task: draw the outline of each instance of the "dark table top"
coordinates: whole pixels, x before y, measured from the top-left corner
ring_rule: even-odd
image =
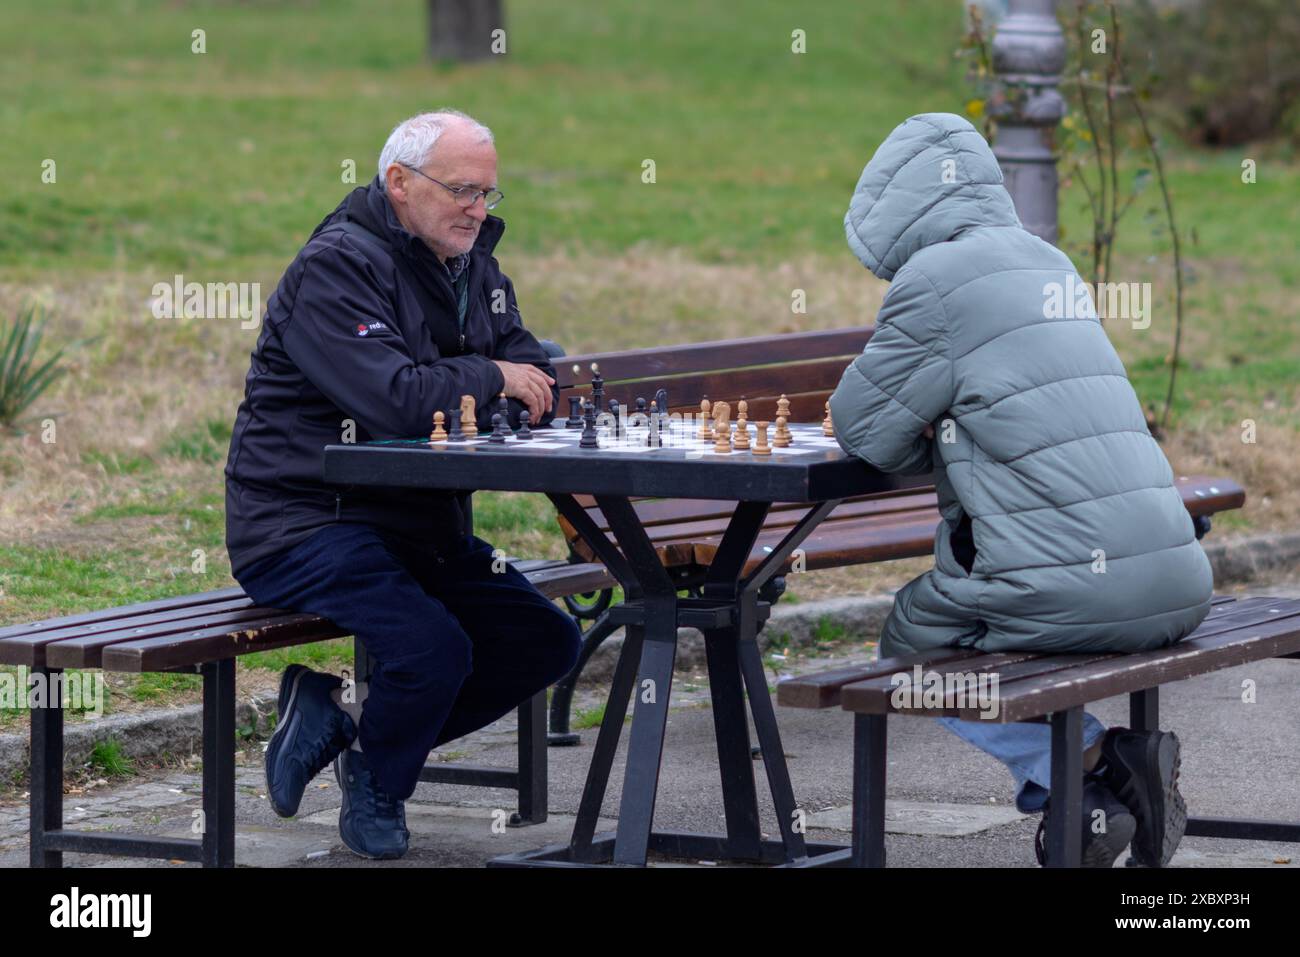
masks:
[[[761,457],[750,451],[713,452],[712,443],[695,439],[696,426],[677,422],[659,449],[645,446],[645,429],[631,429],[621,438],[604,428],[599,430],[601,449],[579,448],[580,429],[565,429],[560,419],[551,427],[533,430],[532,440],[520,440],[513,434],[503,443],[488,442],[486,432],[471,441],[434,443],[418,439],[327,446],[324,455],[324,479],[332,484],[581,494],[785,502],[814,502],[886,491],[899,487],[899,481],[844,453],[834,438],[823,437],[820,425],[791,423],[792,445]],[[751,448],[756,435],[751,421]]]

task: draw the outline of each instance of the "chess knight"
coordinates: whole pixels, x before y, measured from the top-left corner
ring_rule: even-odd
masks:
[[[502,573],[490,544],[466,532],[457,493],[408,489],[332,488],[321,481],[323,449],[354,430],[356,441],[429,435],[436,411],[450,416],[469,395],[478,411],[466,427],[489,431],[503,394],[513,424],[526,408],[534,426],[548,425],[558,401],[554,370],[543,347],[522,323],[513,287],[493,256],[505,223],[487,212],[501,202],[492,132],[461,112],[420,114],[396,126],[382,150],[375,179],[347,195],[323,220],[287,269],[269,301],[235,421],[227,464],[227,543],[234,576],[256,603],[325,616],[362,642],[374,664],[369,681],[343,687],[340,678],[292,665],[282,678],[279,723],[266,755],[267,795],[280,816],[293,816],[309,779],[333,760],[343,793],[339,830],[346,846],[366,858],[398,858],[409,844],[403,809],[431,747],[488,724],[567,673],[575,662],[580,640],[576,626],[508,563]]]

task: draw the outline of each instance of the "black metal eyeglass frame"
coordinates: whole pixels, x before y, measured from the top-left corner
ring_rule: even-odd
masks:
[[[402,166],[428,179],[452,193],[460,207],[466,209],[472,208],[479,199],[484,198],[486,210],[492,210],[504,199],[504,195],[499,189],[481,190],[466,186],[453,187],[434,178],[415,167],[403,163]],[[462,194],[467,190],[472,190],[470,202],[463,202]]]

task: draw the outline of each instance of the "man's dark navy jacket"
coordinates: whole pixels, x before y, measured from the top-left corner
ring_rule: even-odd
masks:
[[[554,378],[555,372],[536,338],[523,327],[511,281],[502,274],[492,253],[504,230],[504,221],[488,215],[470,254],[466,311],[462,330],[450,274],[425,243],[401,227],[377,179],[355,190],[321,223],[285,273],[268,304],[235,423],[226,468],[226,541],[235,575],[252,562],[294,546],[325,525],[340,522],[369,524],[446,547],[463,534],[463,517],[454,493],[410,489],[327,486],[322,479],[323,448],[344,441],[347,419],[355,423],[355,441],[428,435],[434,412],[457,408],[464,393],[476,397],[479,429],[488,428],[504,379],[493,359],[532,364]],[[339,223],[355,220],[383,242],[345,232]],[[511,418],[516,422],[521,403],[510,399]],[[555,408],[537,424],[549,423]]]

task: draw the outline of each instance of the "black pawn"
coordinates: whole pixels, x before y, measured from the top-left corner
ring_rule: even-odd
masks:
[[[569,396],[568,399],[570,406],[570,410],[568,418],[565,423],[566,429],[573,429],[582,428],[584,424],[582,413],[582,400],[580,396]]]
[[[588,401],[585,405],[586,414],[584,418],[584,427],[578,447],[585,449],[593,449],[599,447],[595,421],[594,404]]]
[[[453,442],[462,442],[467,440],[462,425],[462,410],[457,406],[449,411],[450,424],[448,441]]]
[[[519,415],[520,428],[516,435],[517,440],[530,440],[534,437],[530,429],[530,421],[531,417],[528,409],[522,409]]]
[[[615,438],[622,436],[620,424],[620,407],[616,398],[609,400],[609,410],[613,418],[613,427],[612,431]]]
[[[636,411],[644,415],[647,409],[645,397],[638,397],[636,400]]]
[[[651,448],[662,447],[662,440],[660,434],[660,421],[657,408],[657,403],[652,402],[648,426],[646,445]]]
[[[492,417],[493,429],[489,437],[489,442],[496,443],[505,443],[507,434],[504,426],[503,419],[500,413],[494,413]]]

